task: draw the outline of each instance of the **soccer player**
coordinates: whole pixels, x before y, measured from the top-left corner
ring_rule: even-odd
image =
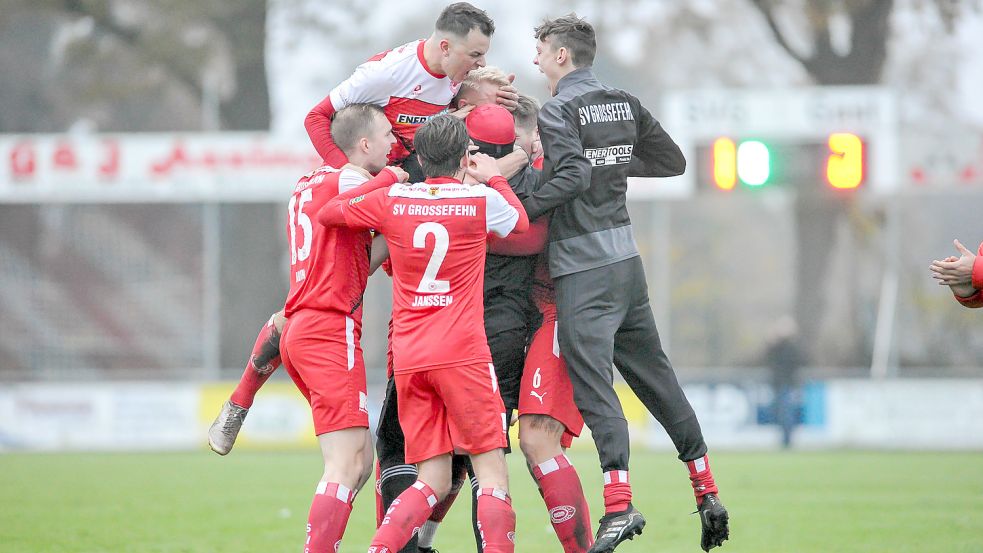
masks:
[[[331,114],[346,105],[357,102],[372,103],[382,106],[391,122],[398,140],[390,155],[393,164],[406,163],[405,167],[415,179],[422,177],[412,155],[414,135],[419,127],[434,116],[445,112],[469,72],[485,66],[485,58],[495,26],[490,17],[483,11],[466,2],[459,2],[447,6],[438,17],[433,34],[425,40],[416,40],[377,55],[358,67],[350,77],[335,88],[306,117],[305,126],[316,149],[328,165],[337,166],[344,163],[343,154],[334,143],[329,131]],[[503,83],[496,92],[495,101],[514,108],[517,95],[510,83]]]
[[[513,113],[515,119],[516,145],[526,152],[533,168],[541,171],[543,167],[543,156],[537,121],[540,106],[537,100],[530,96],[520,93],[517,101],[517,105]]]
[[[957,240],[953,240],[956,250],[960,253],[960,257],[950,256],[942,260],[934,260],[930,267],[933,276],[940,284],[949,286],[956,300],[966,307],[973,308],[983,307],[983,242],[979,248],[978,254],[975,255]]]
[[[553,289],[542,253],[548,232],[548,217],[544,216],[531,224],[529,232],[490,241],[485,270],[485,325],[503,399],[508,409],[518,409],[519,441],[530,471],[547,506],[554,529],[565,553],[584,553],[592,544],[590,516],[579,476],[564,452],[583,428],[583,420],[574,403],[572,387],[556,343],[556,313]],[[483,152],[495,157],[512,149],[521,131],[531,136],[535,133],[521,127],[507,110],[495,105],[484,105],[474,109],[465,120],[472,142]],[[510,184],[520,200],[533,192],[539,181],[540,172],[528,166],[523,180],[510,179]],[[528,312],[534,300],[541,323],[538,328],[529,321]],[[526,346],[531,329],[535,329],[527,352]]]
[[[451,483],[451,455],[456,449],[469,454],[479,482],[478,512],[485,552],[514,551],[515,516],[508,493],[507,469],[502,450],[506,443],[504,406],[500,397],[483,326],[481,292],[487,233],[503,236],[528,229],[528,221],[517,199],[492,158],[479,153],[468,155],[468,134],[463,122],[451,116],[437,116],[417,132],[416,150],[427,181],[373,192],[346,202],[331,202],[318,218],[322,224],[376,229],[384,235],[391,255],[394,283],[392,343],[400,422],[404,432],[406,462],[418,464],[418,480],[392,503],[369,548],[370,553],[398,552],[428,517],[434,505],[447,494]],[[489,186],[461,184],[465,172]]]
[[[445,112],[469,72],[485,66],[485,56],[495,29],[494,23],[486,13],[465,1],[448,5],[438,17],[433,34],[425,40],[417,40],[377,55],[358,67],[352,75],[332,90],[306,117],[305,126],[316,149],[328,167],[342,167],[347,161],[344,151],[338,147],[330,132],[332,114],[352,103],[369,103],[381,106],[392,126],[397,142],[390,154],[390,161],[412,173],[414,182],[422,179],[415,157],[411,156],[413,137],[419,126],[437,114]],[[241,379],[231,397],[225,403],[208,431],[209,446],[223,456],[231,450],[257,392],[279,365],[279,339],[283,324],[283,314],[279,311],[261,330]],[[510,109],[516,106],[517,94],[509,82],[500,85],[493,100]],[[502,159],[502,171],[511,176],[527,163],[526,155],[518,152]],[[468,110],[459,110],[458,116],[464,117]]]
[[[552,211],[549,238],[549,272],[555,283],[559,347],[568,366],[577,404],[595,440],[604,476],[605,515],[601,519],[592,553],[609,552],[624,540],[640,533],[646,521],[631,503],[632,493],[629,478],[629,436],[626,420],[612,382],[612,363],[617,367],[633,391],[666,430],[689,472],[702,525],[701,547],[708,551],[728,538],[728,514],[718,498],[699,421],[682,390],[660,342],[648,299],[646,279],[633,236],[625,198],[628,176],[660,177],[682,174],[686,163],[681,151],[650,113],[629,93],[602,85],[590,71],[596,48],[593,26],[573,14],[544,22],[534,30],[537,41],[535,63],[546,76],[553,97],[539,112],[539,130],[545,155],[543,184],[523,203],[531,219]]]
[[[371,474],[373,453],[366,406],[366,375],[360,344],[363,295],[368,277],[371,240],[369,231],[327,227],[311,224],[321,208],[332,198],[344,199],[405,180],[408,174],[397,168],[385,168],[390,147],[394,142],[390,124],[379,106],[356,103],[339,111],[331,124],[334,138],[350,162],[340,169],[323,166],[300,179],[288,204],[288,242],[290,246],[290,288],[284,310],[287,318],[282,337],[282,358],[287,370],[311,406],[315,430],[324,458],[324,471],[313,498],[307,526],[307,549],[313,551],[337,551],[350,515],[353,498]]]
[[[499,68],[492,66],[484,66],[469,72],[466,78],[462,83],[451,105],[458,109],[496,103],[501,90],[511,87],[512,82],[509,76]]]

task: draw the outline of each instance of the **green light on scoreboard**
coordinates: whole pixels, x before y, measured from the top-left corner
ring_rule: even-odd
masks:
[[[736,164],[738,177],[745,184],[749,186],[760,186],[768,182],[771,176],[771,157],[769,149],[763,142],[755,140],[748,140],[740,143],[737,148]]]

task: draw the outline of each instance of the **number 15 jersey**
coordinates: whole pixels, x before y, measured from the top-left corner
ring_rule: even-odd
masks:
[[[483,279],[487,236],[490,231],[503,237],[509,234],[525,217],[499,191],[492,187],[467,185],[450,178],[432,178],[422,183],[392,186],[355,198],[343,206],[345,222],[350,228],[374,228],[385,236],[389,248],[393,271],[393,357],[395,372],[401,374],[491,362],[483,322]],[[495,186],[515,198],[505,180],[501,179]]]
[[[300,179],[288,204],[287,238],[290,251],[290,288],[285,304],[285,314],[288,318],[301,309],[315,309],[323,311],[339,311],[361,322],[361,305],[368,275],[371,238],[369,232],[342,228],[326,228],[316,223],[316,216],[323,205],[340,194],[365,184],[369,179],[363,172],[346,167],[338,169],[325,165]],[[372,180],[390,184],[395,181],[391,172],[384,171]]]

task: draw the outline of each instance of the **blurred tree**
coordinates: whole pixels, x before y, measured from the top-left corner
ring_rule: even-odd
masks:
[[[752,5],[761,13],[778,44],[802,66],[816,85],[873,85],[881,82],[891,36],[890,18],[895,8],[895,0],[816,0],[804,2],[792,0],[751,0]],[[806,347],[817,343],[826,309],[826,285],[839,221],[852,210],[857,199],[855,195],[834,195],[820,188],[817,194],[797,193],[795,204],[796,241],[798,256],[795,289],[795,314]],[[934,10],[948,32],[952,32],[954,22],[961,10],[973,4],[972,0],[916,0],[915,9]],[[847,334],[852,343],[843,345],[842,351],[848,358],[869,364],[870,336],[863,336],[856,317],[849,322],[855,328]],[[854,224],[849,243],[844,245],[856,258],[854,244],[860,237]],[[843,286],[852,288],[854,284],[847,281]]]
[[[59,131],[80,123],[105,131],[139,131],[190,130],[205,127],[237,130],[269,128],[270,112],[264,56],[266,0],[242,0],[231,3],[218,0],[165,0],[161,1],[133,0],[8,0],[0,16],[0,72],[21,75],[23,79],[4,79],[0,87],[0,98],[5,108],[0,116],[0,132]]]

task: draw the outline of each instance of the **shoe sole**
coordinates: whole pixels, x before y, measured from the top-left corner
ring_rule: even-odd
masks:
[[[211,438],[208,439],[208,444],[211,450],[217,454],[224,456],[228,454],[232,450],[230,448],[224,451],[220,448],[213,442]]]

